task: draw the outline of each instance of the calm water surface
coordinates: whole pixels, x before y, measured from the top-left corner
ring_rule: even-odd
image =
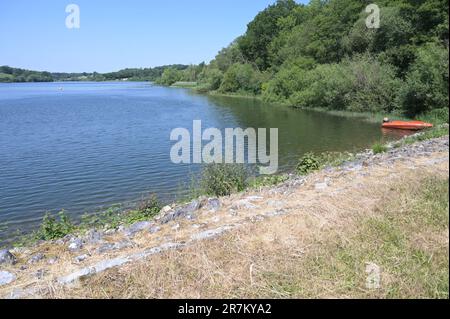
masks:
[[[192,128],[192,120],[201,119],[203,128],[214,127],[222,129],[228,127],[279,128],[279,144],[280,170],[292,169],[300,155],[310,151],[355,151],[370,145],[384,137],[378,125],[360,121],[353,118],[336,117],[321,113],[296,110],[291,108],[268,105],[249,99],[242,99],[196,95],[187,90],[158,87],[147,83],[116,83],[72,83],[0,84],[0,238],[15,230],[27,230],[37,225],[46,211],[55,212],[64,209],[75,217],[87,212],[94,212],[117,203],[135,202],[145,194],[154,193],[164,200],[169,201],[186,188],[182,186],[200,168],[193,166],[172,164],[170,160],[170,149],[173,144],[169,139],[171,130],[178,127]]]

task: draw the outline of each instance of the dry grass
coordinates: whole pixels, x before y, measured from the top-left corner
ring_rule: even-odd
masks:
[[[333,195],[327,195],[324,199],[305,205],[305,199],[298,201],[298,208],[288,215],[274,218],[237,229],[218,239],[200,242],[179,251],[171,251],[119,269],[115,269],[85,280],[75,287],[54,288],[46,297],[51,298],[448,298],[449,263],[448,246],[448,171],[424,176],[418,180],[416,175],[411,172],[404,172],[392,181],[377,181],[376,187],[369,185]],[[374,290],[366,288],[366,263],[375,263],[381,267],[381,288]]]

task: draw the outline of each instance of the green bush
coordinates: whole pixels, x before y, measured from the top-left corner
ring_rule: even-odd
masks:
[[[425,45],[418,50],[417,58],[410,71],[407,76],[406,83],[402,86],[399,96],[399,103],[404,113],[410,116],[415,116],[426,113],[435,109],[439,109],[448,108],[449,100],[449,93],[448,89],[449,81],[449,49],[434,43],[430,43]]]
[[[379,154],[384,153],[388,150],[387,146],[382,143],[378,142],[380,143],[375,143],[372,147],[373,153],[375,154]]]
[[[320,156],[313,154],[315,153],[309,152],[302,156],[297,166],[297,172],[301,175],[306,175],[312,172],[320,169],[321,165],[321,161]]]
[[[71,233],[75,228],[74,224],[71,221],[67,214],[63,211],[58,213],[58,218],[48,213],[44,217],[42,223],[39,229],[36,234],[37,239],[46,240],[51,240],[61,238]]]
[[[203,169],[200,180],[200,186],[203,193],[207,195],[216,196],[228,196],[234,193],[243,191],[247,186],[247,181],[249,174],[248,170],[243,165],[237,164],[210,164]]]
[[[223,74],[219,69],[208,67],[207,66],[199,76],[199,87],[198,89],[205,92],[218,90],[219,89],[222,82],[223,76]]]
[[[304,72],[301,82],[298,82],[300,89],[293,94],[290,98],[290,104],[300,107],[317,108],[325,108],[335,110],[345,110],[355,112],[391,112],[397,108],[396,100],[401,81],[395,77],[395,69],[388,64],[382,64],[374,57],[368,54],[355,55],[352,59],[347,59],[338,64],[323,64],[310,71]]]
[[[222,93],[234,93],[242,91],[253,94],[258,94],[261,92],[261,88],[263,81],[262,74],[254,69],[250,64],[244,64],[236,63],[231,66],[224,75],[223,80],[219,89]]]
[[[155,82],[158,84],[169,86],[183,79],[183,71],[173,68],[168,68],[166,69],[165,69],[161,77]]]
[[[266,176],[260,176],[256,177],[251,180],[250,179],[249,186],[251,188],[256,188],[277,185],[286,181],[289,179],[289,175],[270,175]]]

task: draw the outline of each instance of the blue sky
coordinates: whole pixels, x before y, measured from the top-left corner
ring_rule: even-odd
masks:
[[[42,0],[38,1],[20,0],[0,0],[0,64],[29,69],[68,72],[108,72],[130,67],[148,67],[176,63],[188,64],[211,60],[220,49],[245,32],[247,23],[251,21],[256,14],[276,0],[105,0]],[[65,23],[67,15],[64,9],[72,2],[80,7],[80,29],[67,29]]]

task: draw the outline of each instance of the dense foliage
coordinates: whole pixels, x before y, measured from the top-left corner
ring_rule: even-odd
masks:
[[[409,116],[415,116],[435,110],[436,114],[448,115],[448,0],[381,0],[376,2],[380,9],[380,29],[369,29],[366,25],[366,7],[372,1],[356,0],[313,0],[307,5],[298,4],[292,0],[279,0],[259,14],[248,25],[247,32],[228,47],[221,50],[211,64],[199,66],[194,80],[198,82],[198,89],[202,91],[217,91],[222,93],[259,95],[266,101],[282,103],[298,107],[319,108],[366,112],[403,113]],[[181,71],[178,75],[166,74],[170,81],[163,80],[159,83],[170,84],[182,80]]]

